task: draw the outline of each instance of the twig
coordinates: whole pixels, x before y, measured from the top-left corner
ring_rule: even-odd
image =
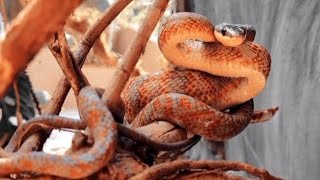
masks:
[[[232,180],[250,180],[250,179],[239,176],[233,174],[218,170],[213,170],[209,171],[205,170],[207,171],[193,172],[189,172],[192,174],[183,175],[175,177],[173,178],[178,180],[193,179],[207,179]]]
[[[42,116],[31,119],[18,128],[12,137],[10,141],[6,147],[5,150],[9,152],[15,152],[20,145],[23,141],[23,139],[25,139],[28,137],[33,133],[42,129],[46,126],[45,129],[62,128],[66,128],[83,129],[86,127],[86,123],[80,120],[77,120],[73,119],[52,115],[50,116]]]
[[[164,163],[152,166],[139,174],[131,178],[131,180],[157,179],[160,179],[173,174],[180,170],[189,170],[196,169],[213,170],[218,169],[226,171],[231,171],[229,170],[238,171],[245,171],[249,173],[254,176],[259,177],[265,180],[278,180],[282,179],[271,175],[264,169],[260,169],[252,165],[246,163],[234,161],[200,161],[182,160],[178,160],[172,162]]]
[[[137,33],[135,38],[133,40],[129,45],[129,48],[125,52],[122,59],[118,65],[113,79],[106,89],[107,89],[103,95],[103,100],[107,105],[113,113],[118,114],[122,113],[119,107],[121,106],[120,101],[120,94],[122,90],[130,76],[130,75],[139,59],[142,52],[143,51],[150,36],[157,23],[165,10],[169,1],[170,0],[155,0],[152,6],[146,15],[144,23],[142,24]]]
[[[252,124],[256,123],[260,123],[270,121],[275,114],[279,109],[278,105],[277,107],[267,108],[269,109],[263,110],[255,110],[253,113],[252,120],[249,122]]]
[[[20,149],[16,152],[21,153],[29,152],[37,150],[38,146],[39,148],[39,144],[43,139],[43,137],[41,133],[36,133],[34,134],[33,134],[24,141],[20,148]],[[38,142],[38,144],[36,143],[33,142]]]
[[[23,118],[21,112],[21,107],[19,89],[18,85],[17,80],[15,80],[13,86],[15,95],[16,103],[16,116],[18,123],[18,127],[20,127],[21,126],[23,122]]]
[[[72,0],[68,1],[58,0],[53,1],[39,0],[33,0],[26,8],[21,11],[11,24],[4,40],[0,44],[0,57],[1,61],[0,66],[0,76],[2,79],[0,86],[0,97],[3,97],[5,92],[12,83],[17,74],[22,71],[40,49],[50,36],[55,31],[62,25],[64,21],[81,2],[81,0]],[[55,12],[59,9],[59,13]],[[56,14],[53,17],[52,14]]]
[[[79,93],[81,88],[89,84],[88,81],[83,74],[74,61],[74,58],[73,58],[65,36],[65,32],[63,28],[60,28],[54,35],[50,40],[49,48],[55,57],[67,80],[73,90],[75,94],[77,97]],[[78,75],[81,74],[81,76]]]
[[[28,78],[28,82],[30,86],[30,93],[32,97],[39,115],[42,115],[42,111],[40,105],[40,104],[36,95],[34,91],[34,89],[29,77],[26,72],[27,77],[28,76],[27,80]]]
[[[140,143],[141,143],[149,147],[153,148],[157,150],[170,151],[176,150],[187,147],[199,141],[201,138],[200,136],[196,135],[191,138],[180,142],[174,143],[162,143],[156,140],[152,140],[152,139],[148,137],[143,134],[138,132],[123,125],[119,124],[117,124],[118,130],[120,135],[121,135],[128,138]]]
[[[0,3],[0,8],[3,20],[6,28],[7,28],[9,20],[7,19],[9,19],[7,15],[9,15],[7,13],[7,9],[6,9],[4,0],[1,0]]]

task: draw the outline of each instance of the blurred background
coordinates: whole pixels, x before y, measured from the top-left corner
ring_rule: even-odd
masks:
[[[213,0],[209,1],[191,0],[176,0],[171,2],[164,16],[181,11],[192,11],[207,16],[215,25],[224,22],[253,25],[257,31],[255,41],[269,49],[272,59],[272,68],[266,88],[255,100],[255,109],[263,109],[273,106],[279,106],[280,110],[270,122],[250,126],[242,133],[224,144],[212,142],[203,141],[186,154],[194,159],[216,159],[223,158],[251,163],[259,167],[264,167],[273,174],[288,179],[304,179],[317,180],[320,176],[320,50],[320,0],[289,0],[285,1],[279,0]],[[118,56],[123,53],[136,33],[152,0],[137,0],[132,2],[106,30],[100,39],[101,43],[96,47],[88,58],[83,70],[92,85],[103,88],[110,82]],[[49,99],[58,81],[63,74],[47,47],[45,46],[26,70],[35,90],[46,91]],[[86,0],[67,24],[68,39],[72,49],[82,34],[113,1],[99,0]],[[158,28],[156,28],[137,66],[141,74],[162,70],[162,57],[157,45],[157,34]],[[1,26],[1,35],[5,35],[5,24],[13,19],[20,10],[21,6],[18,0],[1,0],[2,17]],[[72,92],[70,92],[64,105],[62,114],[73,117],[77,116],[75,100]],[[55,147],[57,151],[64,148]],[[64,133],[61,137],[65,137]]]

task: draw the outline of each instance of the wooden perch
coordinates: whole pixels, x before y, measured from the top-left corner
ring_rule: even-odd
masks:
[[[67,1],[59,0],[52,1],[40,0],[34,0],[22,11],[21,11],[17,17],[12,23],[7,32],[5,39],[0,44],[0,76],[2,80],[0,87],[0,97],[3,97],[4,94],[13,81],[18,72],[22,71],[53,33],[63,24],[65,20],[81,2],[81,0],[71,0]],[[57,13],[57,9],[59,9],[59,13]]]
[[[156,179],[161,179],[167,176],[173,175],[178,173],[178,171],[185,170],[215,170],[215,169],[223,171],[245,171],[254,176],[267,180],[281,180],[281,178],[275,177],[269,174],[269,172],[264,169],[260,169],[252,165],[246,163],[234,161],[209,161],[211,160],[203,161],[181,160],[170,162],[155,165],[149,168],[137,175],[129,179],[133,180]]]
[[[103,99],[112,112],[118,114],[122,114],[119,112],[120,102],[120,95],[122,90],[129,78],[145,47],[148,41],[150,36],[159,20],[166,8],[168,4],[169,0],[155,0],[152,6],[147,13],[144,21],[137,33],[135,38],[133,40],[129,45],[122,58],[122,59],[118,65],[112,82],[108,86],[104,94],[103,95]]]

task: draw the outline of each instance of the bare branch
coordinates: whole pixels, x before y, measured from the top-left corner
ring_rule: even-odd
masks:
[[[21,108],[20,97],[18,84],[17,79],[15,82],[14,80],[13,86],[16,99],[16,116],[18,124],[18,128],[19,127],[21,126],[23,122],[23,118],[21,112]]]
[[[44,138],[43,137],[41,133],[34,133],[36,134],[32,134],[29,138],[25,140],[18,151],[18,153],[22,153],[29,152],[36,150],[39,146],[39,144],[33,142],[42,142],[40,141]]]
[[[87,79],[83,74],[78,66],[75,62],[73,58],[65,36],[65,32],[63,28],[60,28],[54,35],[50,40],[49,48],[56,59],[66,78],[68,82],[71,86],[75,94],[77,97],[79,93],[81,88],[89,84]]]
[[[133,129],[131,129],[121,124],[117,124],[118,130],[120,135],[124,136],[131,139],[135,141],[143,144],[149,147],[153,148],[157,150],[171,151],[176,150],[187,147],[193,145],[198,142],[201,138],[200,136],[196,135],[189,139],[175,143],[163,143],[159,141],[151,139],[143,134],[138,132]]]
[[[9,152],[15,152],[21,144],[21,142],[35,132],[43,129],[66,128],[83,129],[86,127],[86,123],[82,121],[72,119],[58,116],[51,115],[53,116],[42,116],[31,119],[16,130],[10,141],[6,147],[5,150]]]
[[[275,177],[271,175],[264,169],[260,169],[252,165],[246,163],[234,161],[200,161],[182,160],[178,160],[172,162],[164,163],[152,166],[141,173],[131,178],[131,180],[157,179],[160,179],[166,176],[168,176],[176,173],[177,171],[182,170],[202,169],[207,170],[213,170],[218,169],[226,171],[231,171],[229,170],[238,171],[245,171],[249,173],[254,176],[262,178],[266,180],[279,180],[282,178]]]

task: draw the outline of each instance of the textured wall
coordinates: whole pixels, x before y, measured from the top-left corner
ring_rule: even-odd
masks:
[[[237,137],[227,143],[227,159],[238,160],[252,163],[258,166],[265,167],[273,173],[288,179],[304,179],[313,180],[319,179],[320,175],[320,61],[320,0],[216,0],[208,1],[192,0],[190,3],[191,9],[210,18],[215,24],[223,22],[250,24],[254,25],[257,30],[256,42],[260,43],[270,50],[272,58],[272,69],[267,86],[263,93],[255,99],[255,108],[265,108],[274,105],[280,105],[280,113],[270,122],[258,125],[252,125]]]

